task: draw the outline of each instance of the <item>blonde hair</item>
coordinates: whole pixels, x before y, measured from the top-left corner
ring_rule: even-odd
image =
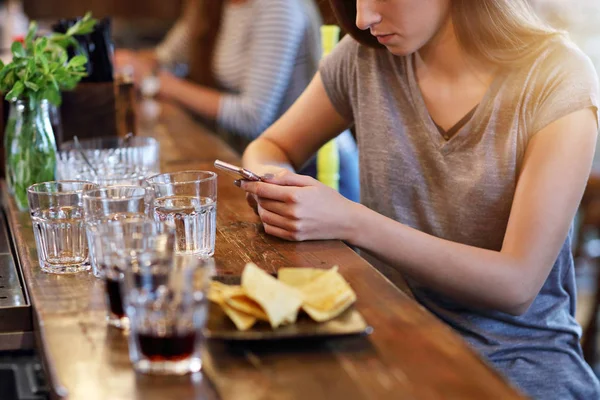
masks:
[[[466,51],[473,56],[498,65],[511,65],[525,61],[542,49],[551,41],[558,37],[565,36],[564,32],[559,31],[544,23],[535,13],[526,0],[451,0],[451,16],[456,34],[459,42]],[[329,0],[342,28],[360,42],[371,47],[383,47],[369,32],[358,29],[355,24],[356,16],[356,0]]]
[[[469,53],[486,61],[499,65],[508,65],[522,62],[533,56],[546,46],[548,42],[560,37],[566,37],[565,33],[551,27],[542,21],[535,13],[527,1],[522,0],[452,0],[452,6],[451,15],[458,40],[462,47]]]

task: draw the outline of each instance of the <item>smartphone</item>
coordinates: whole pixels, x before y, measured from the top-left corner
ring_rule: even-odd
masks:
[[[219,160],[217,160],[213,163],[215,167],[228,173],[233,176],[237,179],[243,179],[251,181],[260,181],[262,177],[244,168],[239,167]]]

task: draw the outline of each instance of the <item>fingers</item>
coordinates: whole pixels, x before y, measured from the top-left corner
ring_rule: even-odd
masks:
[[[289,232],[293,232],[297,233],[300,229],[300,221],[290,219],[278,214],[272,212],[263,208],[259,204],[258,209],[258,214],[263,224],[271,225],[271,226],[283,229]]]
[[[249,193],[246,193],[246,200],[248,204],[254,211],[258,216],[258,204],[256,199],[255,196]]]
[[[264,209],[271,212],[294,220],[298,220],[300,218],[297,207],[283,202],[262,198],[258,199],[258,204]]]
[[[264,182],[285,186],[296,186],[301,187],[314,185],[317,181],[313,178],[309,176],[296,174],[287,170],[283,170],[276,174],[267,174],[262,177]]]
[[[290,232],[284,229],[278,227],[263,223],[263,226],[266,233],[273,236],[278,237],[285,240],[292,241],[304,241],[297,233]]]
[[[279,201],[289,203],[297,203],[299,200],[299,193],[296,187],[282,186],[275,184],[261,182],[241,181],[241,188],[247,192],[261,198]]]

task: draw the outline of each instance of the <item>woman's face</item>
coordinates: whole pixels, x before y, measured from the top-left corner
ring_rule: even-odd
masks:
[[[356,0],[357,8],[356,26],[362,30],[369,30],[372,35],[393,54],[401,56],[410,54],[418,50],[430,41],[445,23],[449,15],[451,0]]]

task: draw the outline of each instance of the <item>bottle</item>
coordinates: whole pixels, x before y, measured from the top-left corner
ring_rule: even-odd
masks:
[[[340,177],[339,173],[340,165],[338,148],[335,137],[319,149],[317,153],[317,179],[326,185],[336,190],[339,190],[339,181]],[[340,27],[333,25],[323,25],[321,29],[322,46],[323,52],[323,57],[328,55],[339,41]]]

